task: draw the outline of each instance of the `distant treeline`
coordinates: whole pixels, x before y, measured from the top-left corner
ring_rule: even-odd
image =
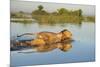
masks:
[[[42,8],[45,8],[41,5],[39,5],[37,10],[33,11],[32,14],[33,15],[69,15],[82,16],[82,10],[81,9],[77,10],[74,11],[63,8],[57,9],[57,11],[50,13],[46,11]]]
[[[20,11],[18,12],[13,13],[12,11],[10,17],[13,18],[32,18],[31,14],[23,12],[24,11]]]
[[[43,9],[45,8],[41,5],[40,5],[36,7],[39,9],[32,11],[32,13],[31,14],[27,14],[21,11],[17,13],[11,13],[11,18],[32,18],[37,20],[38,22],[45,23],[50,22],[48,23],[62,22],[82,22],[80,21],[84,20],[84,16],[81,14],[83,13],[81,9],[75,10],[69,10],[65,8],[61,8],[56,10],[55,12],[51,12],[51,13]],[[87,16],[87,21],[89,18],[89,22],[90,20],[94,21],[95,19],[95,17],[93,17],[89,16],[88,18]]]

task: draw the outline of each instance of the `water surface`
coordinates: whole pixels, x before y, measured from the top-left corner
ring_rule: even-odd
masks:
[[[94,61],[95,59],[95,26],[94,22],[82,22],[81,24],[75,23],[68,23],[52,24],[39,24],[34,22],[32,23],[27,24],[26,22],[26,24],[22,23],[17,23],[11,22],[11,40],[13,36],[15,36],[25,33],[33,32],[48,31],[55,32],[59,32],[64,29],[67,29],[72,32],[73,36],[73,38],[75,41],[71,43],[72,47],[69,51],[65,52],[64,52],[59,49],[55,49],[51,51],[47,52],[38,52],[22,53],[18,53],[21,51],[11,51],[11,66],[15,66],[30,65],[45,64],[64,63],[81,62]],[[29,51],[33,49],[28,49],[26,50],[22,50],[25,51]]]

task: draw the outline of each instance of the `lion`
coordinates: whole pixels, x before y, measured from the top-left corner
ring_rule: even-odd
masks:
[[[52,44],[62,42],[66,40],[72,40],[72,33],[66,29],[62,30],[62,31],[57,33],[51,32],[42,32],[36,33],[36,38],[29,42],[26,42],[28,45],[33,46],[35,45],[36,46],[48,44]],[[19,36],[25,35],[27,34],[23,34]],[[32,35],[32,33],[27,33],[30,34]]]
[[[66,29],[64,29],[64,30],[58,33],[48,32],[41,32],[37,34],[37,39],[42,39],[48,44],[54,43],[61,42],[65,40],[71,40],[72,38],[72,33]]]

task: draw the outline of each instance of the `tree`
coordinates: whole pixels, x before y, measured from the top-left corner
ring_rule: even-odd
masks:
[[[58,12],[60,15],[64,14],[68,14],[69,12],[67,9],[63,8],[59,9],[58,8]]]
[[[79,16],[82,16],[82,11],[83,10],[79,9]]]
[[[39,11],[42,11],[44,7],[41,5],[39,5],[38,8]]]
[[[36,8],[38,8],[38,10],[34,10],[32,13],[32,15],[45,15],[50,14],[44,10],[42,9],[45,8],[41,5],[40,5]]]

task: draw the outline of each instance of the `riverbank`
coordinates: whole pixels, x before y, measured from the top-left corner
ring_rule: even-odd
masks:
[[[48,24],[62,23],[68,23],[66,22],[71,23],[82,23],[80,22],[85,21],[90,22],[88,21],[93,22],[95,22],[95,17],[93,16],[83,16],[79,17],[81,16],[77,16],[69,15],[70,16],[64,15],[33,15],[33,17],[31,18],[12,18],[10,19],[12,23],[13,22],[19,22],[26,23],[33,22],[37,22],[41,24],[45,24],[50,23]]]
[[[10,21],[13,22],[32,22],[37,20],[30,18],[29,18],[11,18]]]

